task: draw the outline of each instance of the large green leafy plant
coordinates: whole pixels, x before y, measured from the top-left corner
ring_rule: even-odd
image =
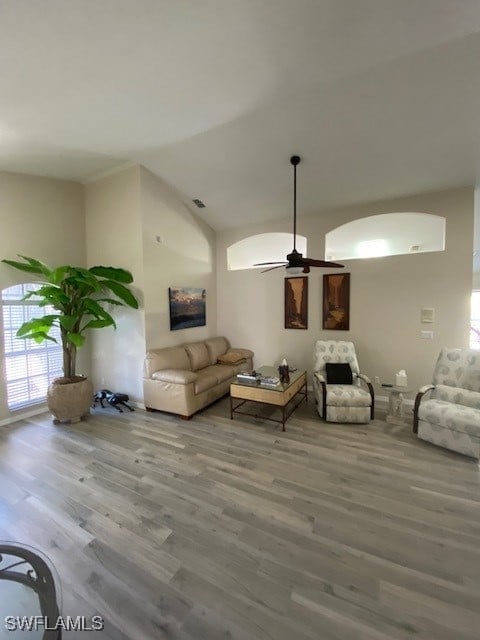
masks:
[[[66,382],[76,382],[76,360],[77,348],[84,344],[86,331],[90,329],[98,329],[110,326],[116,326],[113,318],[106,309],[109,305],[127,306],[138,309],[138,301],[128,287],[133,281],[131,273],[120,268],[97,266],[87,269],[68,265],[52,268],[37,260],[29,257],[19,256],[24,261],[3,260],[1,261],[19,270],[38,275],[40,287],[26,294],[23,299],[35,297],[40,307],[51,306],[55,312],[38,318],[29,320],[22,325],[17,332],[17,338],[32,339],[39,343],[48,340],[58,341],[51,335],[55,326],[59,328],[63,351],[63,371]]]

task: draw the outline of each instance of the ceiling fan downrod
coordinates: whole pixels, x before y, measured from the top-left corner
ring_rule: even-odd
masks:
[[[294,241],[293,252],[297,253],[296,252],[296,205],[297,195],[296,197],[297,189],[297,166],[301,160],[300,156],[294,155],[290,157],[290,161],[294,168],[294,190],[293,199],[294,221],[293,231]]]

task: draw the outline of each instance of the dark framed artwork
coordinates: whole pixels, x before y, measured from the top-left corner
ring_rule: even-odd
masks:
[[[324,274],[323,279],[323,317],[322,328],[328,330],[349,330],[350,320],[350,273],[342,273],[340,274]]]
[[[285,277],[285,301],[284,305],[285,311],[285,329],[308,329],[308,277]]]
[[[206,325],[206,290],[201,288],[189,287],[173,287],[169,289],[170,328],[171,331]]]

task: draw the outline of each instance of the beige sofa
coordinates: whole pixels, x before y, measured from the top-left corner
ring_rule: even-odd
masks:
[[[239,371],[251,370],[253,366],[253,352],[247,349],[232,349],[227,339],[223,337],[214,337],[201,342],[189,343],[173,347],[151,350],[147,352],[144,370],[144,402],[147,410],[159,410],[174,413],[186,418],[229,392],[230,383]]]

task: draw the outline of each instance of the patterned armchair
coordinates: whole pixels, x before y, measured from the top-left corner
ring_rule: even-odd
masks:
[[[341,341],[324,341],[318,340],[315,345],[314,358],[314,368],[313,387],[319,415],[328,422],[347,423],[367,423],[374,418],[374,394],[373,387],[368,377],[360,372],[353,342]],[[329,384],[327,380],[326,363],[349,363],[353,379],[352,384]],[[368,391],[360,386],[361,381],[366,384]]]
[[[442,447],[479,459],[480,455],[480,351],[465,349],[442,348],[434,369],[433,384],[422,387],[419,391],[415,401],[413,431],[422,439]]]

